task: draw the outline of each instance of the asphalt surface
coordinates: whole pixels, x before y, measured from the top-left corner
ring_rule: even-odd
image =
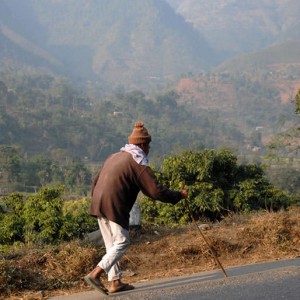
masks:
[[[114,298],[114,299],[163,300],[171,299],[176,300],[182,299],[187,300],[212,299],[217,300],[252,300],[256,299],[263,300],[300,300],[300,258],[295,259],[248,265],[226,269],[228,275],[225,279],[223,272],[219,270],[194,274],[190,276],[178,277],[144,282],[144,283],[135,284],[135,290],[113,294],[106,296],[94,290],[65,296],[59,296],[48,298],[52,300],[96,300]]]

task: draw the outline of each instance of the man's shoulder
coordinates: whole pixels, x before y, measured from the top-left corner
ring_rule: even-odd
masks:
[[[130,157],[130,154],[122,151],[118,151],[120,152],[116,152],[111,154],[107,157],[106,161],[113,159],[120,158],[125,158],[129,155]]]
[[[136,163],[132,157],[132,155],[131,154],[126,152],[125,152],[122,151],[111,154],[106,160],[106,163],[113,163],[111,162],[117,163],[117,164],[122,162],[126,162],[126,164],[136,164]]]

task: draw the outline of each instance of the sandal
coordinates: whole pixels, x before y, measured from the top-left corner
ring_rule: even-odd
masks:
[[[118,287],[114,288],[111,288],[109,292],[112,293],[116,293],[126,291],[133,290],[135,287],[129,284],[126,284],[122,283],[122,285]]]
[[[87,275],[87,276],[84,277],[84,280],[90,285],[98,291],[106,295],[108,295],[108,291],[105,287],[101,282],[100,280],[95,280],[97,279],[92,278]]]

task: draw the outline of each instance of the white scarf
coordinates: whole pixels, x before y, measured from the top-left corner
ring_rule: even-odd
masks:
[[[125,152],[127,152],[131,154],[133,158],[138,164],[142,165],[149,166],[149,165],[148,159],[145,153],[141,148],[136,145],[132,144],[126,144],[125,146],[120,149],[120,151]]]

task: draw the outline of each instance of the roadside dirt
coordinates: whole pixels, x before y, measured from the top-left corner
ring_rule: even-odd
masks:
[[[46,299],[51,295],[69,294],[90,289],[81,278],[93,268],[104,253],[104,249],[85,245],[81,242],[73,242],[63,245],[40,249],[32,248],[22,252],[11,253],[5,257],[6,265],[6,277],[0,276],[0,294],[7,296],[1,299]],[[244,215],[233,215],[216,224],[202,224],[202,231],[224,268],[245,264],[299,257],[300,253],[300,208],[295,208],[289,211],[274,213],[261,212]],[[124,282],[135,283],[159,278],[185,275],[219,268],[205,242],[193,224],[182,227],[171,228],[144,226],[140,232],[131,232],[132,245],[121,261],[121,265],[124,270]],[[10,290],[4,289],[5,283],[9,285]]]
[[[210,245],[217,255],[224,268],[244,264],[298,257],[300,254],[300,217],[299,210],[290,212],[272,213],[264,213],[241,216],[234,215],[226,219],[222,223],[203,226],[207,230],[202,230]],[[219,268],[214,259],[207,245],[193,224],[183,228],[163,230],[153,230],[153,235],[141,235],[139,243],[137,240],[127,253],[127,257],[123,258],[123,265],[132,276],[131,280],[148,280],[160,277],[176,276],[210,270]]]

